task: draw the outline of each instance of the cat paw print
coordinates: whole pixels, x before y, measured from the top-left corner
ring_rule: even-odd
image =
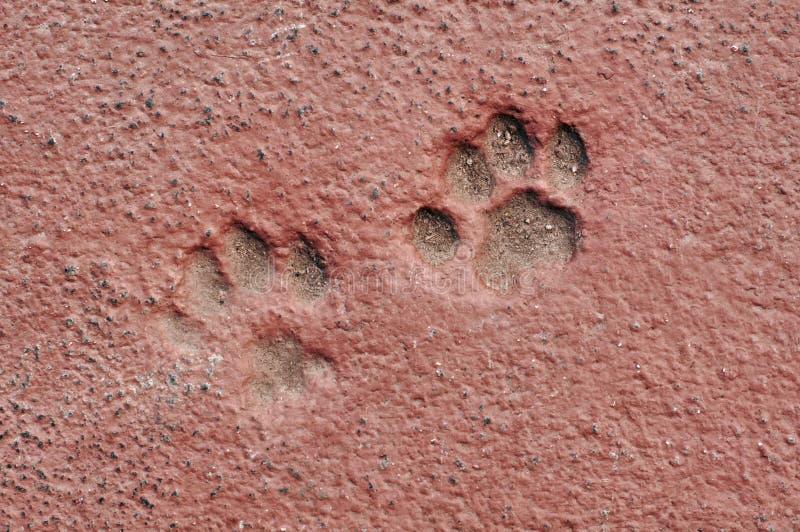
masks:
[[[561,122],[551,133],[542,147],[517,118],[507,113],[493,116],[486,128],[472,139],[463,139],[454,145],[443,172],[446,191],[439,206],[426,205],[416,211],[411,224],[411,240],[422,260],[433,265],[439,265],[455,257],[460,244],[479,242],[471,267],[485,286],[500,291],[523,288],[540,270],[561,268],[574,257],[580,238],[579,223],[573,207],[563,206],[564,199],[586,176],[589,164],[583,139],[575,128]]]
[[[240,222],[234,222],[217,238],[207,238],[205,244],[188,250],[183,259],[182,275],[169,311],[162,317],[162,325],[168,340],[179,349],[196,352],[204,348],[204,339],[214,332],[226,338],[225,352],[230,354],[242,385],[250,399],[261,402],[269,402],[302,394],[311,381],[334,380],[330,362],[324,355],[307,350],[291,331],[291,327],[280,327],[281,315],[292,314],[279,308],[270,309],[280,318],[270,319],[268,328],[252,313],[259,310],[258,301],[276,294],[285,305],[313,307],[313,303],[324,296],[328,283],[325,261],[311,240],[300,234],[291,236],[279,244],[271,245],[255,231]],[[250,334],[255,330],[267,328],[269,332]]]

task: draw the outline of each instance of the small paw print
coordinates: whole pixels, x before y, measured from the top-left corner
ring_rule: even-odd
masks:
[[[571,260],[576,252],[580,238],[579,222],[573,208],[554,204],[552,193],[570,193],[585,177],[590,165],[583,140],[575,128],[561,122],[550,135],[544,148],[546,161],[537,165],[538,144],[518,119],[508,114],[499,114],[492,117],[484,132],[473,139],[464,139],[453,147],[447,162],[444,179],[448,192],[440,207],[424,206],[417,211],[412,221],[412,242],[422,260],[435,266],[453,258],[459,245],[471,240],[458,233],[463,228],[481,242],[471,266],[484,285],[496,290],[506,291],[514,287],[519,288],[543,268],[561,268]],[[474,219],[477,210],[483,227],[467,222]],[[543,174],[535,180],[534,173]]]
[[[216,239],[207,239],[206,244],[187,251],[175,299],[161,321],[167,339],[179,349],[195,352],[204,349],[203,339],[210,330],[226,326],[229,321],[246,322],[255,298],[263,297],[267,291],[293,298],[298,305],[311,305],[324,296],[328,284],[326,262],[311,240],[301,234],[284,239],[284,244],[273,247],[255,231],[238,221],[233,223]],[[302,395],[310,381],[334,380],[331,363],[324,355],[308,351],[290,330],[271,323],[269,332],[245,338],[226,330],[224,335],[232,339],[226,349],[233,358],[234,366],[242,372],[241,382],[246,385],[248,397],[262,403]]]

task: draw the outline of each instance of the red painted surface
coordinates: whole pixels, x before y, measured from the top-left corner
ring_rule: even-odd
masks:
[[[765,528],[798,527],[798,208],[798,18],[787,2],[664,3],[362,2],[156,3],[11,2],[0,7],[0,162],[0,371],[0,521],[11,526],[99,528],[448,528]],[[204,313],[189,309],[180,289],[188,252],[202,245],[217,253],[225,275],[223,231],[238,221],[265,239],[279,275],[299,232],[324,256],[330,281],[322,298],[308,302],[278,284],[265,293],[233,288],[223,311]],[[582,237],[570,263],[526,271],[523,287],[501,294],[474,281],[475,257],[486,233],[485,213],[524,188],[576,213]],[[470,206],[448,194],[444,179],[448,157],[458,142],[481,141],[492,116],[501,111],[517,116],[534,142],[534,162],[522,180],[500,178],[490,200]],[[247,391],[253,377],[248,348],[271,337],[294,337],[304,350],[329,361],[324,370],[308,375],[305,390],[260,403]],[[545,183],[548,141],[560,121],[578,128],[590,159],[586,179],[574,189],[553,193]],[[451,214],[463,243],[455,259],[434,267],[424,265],[411,242],[411,218],[424,205]],[[174,308],[186,313],[198,337],[181,345],[166,335],[162,320]]]

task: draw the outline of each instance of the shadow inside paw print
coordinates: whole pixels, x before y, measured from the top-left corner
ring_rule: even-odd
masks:
[[[161,320],[167,338],[175,346],[189,351],[201,349],[206,324],[219,323],[219,314],[241,315],[247,310],[238,308],[239,300],[246,301],[256,295],[275,290],[293,293],[301,305],[308,305],[322,297],[327,287],[325,261],[313,243],[303,235],[298,235],[287,245],[285,265],[280,276],[270,246],[256,232],[236,221],[222,235],[218,242],[209,242],[208,246],[197,248],[188,253],[173,307]],[[332,378],[329,361],[323,356],[306,352],[299,340],[288,334],[279,334],[273,337],[238,341],[234,348],[249,344],[250,348],[243,349],[247,357],[243,364],[250,372],[243,380],[249,383],[250,397],[267,402],[302,393],[310,378]]]
[[[488,202],[488,206],[481,210],[485,225],[485,235],[473,263],[474,271],[486,286],[496,290],[505,291],[519,285],[521,272],[546,268],[560,268],[572,259],[577,249],[580,236],[577,217],[571,209],[552,205],[549,191],[568,191],[578,185],[587,173],[589,162],[584,143],[576,129],[563,123],[558,125],[551,134],[546,149],[549,164],[543,177],[544,190],[520,189],[519,182],[526,180],[534,167],[535,150],[523,124],[511,115],[499,114],[491,118],[480,146],[463,141],[456,145],[447,162],[445,180],[451,197],[465,204]],[[417,211],[412,223],[412,241],[422,259],[431,264],[438,264],[453,258],[459,240],[457,216],[452,217],[433,207],[425,206]],[[506,198],[500,201],[492,200],[498,190]],[[458,211],[464,207],[456,206],[453,210]]]

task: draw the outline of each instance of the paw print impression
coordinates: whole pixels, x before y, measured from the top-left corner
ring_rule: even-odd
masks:
[[[325,262],[314,246],[303,235],[299,235],[297,241],[292,245],[287,266],[287,270],[293,291],[297,296],[306,301],[313,301],[319,298],[326,289],[327,281]]]
[[[468,145],[461,145],[456,148],[450,158],[446,175],[449,186],[452,191],[462,201],[474,203],[488,199],[494,189],[495,181],[485,157],[478,149]]]
[[[526,269],[567,263],[574,254],[577,238],[574,215],[567,210],[558,208],[542,203],[532,190],[517,193],[504,203],[487,213],[488,232],[478,260],[478,270],[485,283],[491,287],[506,290],[512,286],[518,273]]]
[[[270,305],[292,305],[292,293],[299,309],[294,312],[282,312],[277,308],[276,315],[301,313],[311,311],[313,302],[324,296],[327,284],[325,260],[311,241],[301,234],[278,240],[289,244],[272,247],[255,231],[235,220],[218,238],[209,240],[206,246],[195,248],[187,254],[175,301],[161,319],[166,339],[183,351],[201,351],[210,330],[221,323],[220,316],[224,313],[238,322],[248,319],[246,314],[259,306],[252,304],[253,298],[266,298],[269,291],[288,291],[289,297],[269,297]],[[242,381],[249,383],[249,396],[261,402],[270,402],[303,393],[311,379],[334,378],[330,363],[324,356],[306,351],[300,341],[287,331],[283,334],[252,338],[231,338],[229,354],[237,367],[246,372]],[[279,324],[268,324],[269,331],[280,331],[287,328]],[[243,302],[249,308],[238,308]],[[281,257],[286,257],[281,269]]]
[[[413,235],[413,242],[423,260],[431,264],[436,264],[451,259],[455,254],[458,241],[458,236],[453,220],[445,213],[426,207],[417,210],[412,223]]]
[[[475,246],[478,252],[473,262],[474,270],[485,285],[493,289],[504,291],[520,284],[522,272],[562,267],[571,260],[577,250],[580,236],[578,220],[572,209],[554,205],[550,200],[550,192],[568,193],[581,182],[587,174],[589,161],[583,140],[574,127],[561,123],[551,133],[546,145],[545,164],[534,164],[536,139],[528,136],[522,122],[507,113],[493,116],[483,134],[478,135],[480,146],[463,140],[454,147],[446,164],[445,179],[449,195],[443,200],[455,215],[451,216],[431,206],[424,206],[417,211],[412,223],[412,241],[423,261],[437,265],[452,258],[459,240],[459,213],[483,202],[484,207],[479,210],[484,226],[482,241]],[[536,190],[525,187],[525,181],[535,179],[531,174],[534,168],[542,168],[545,175],[541,176]],[[469,224],[463,224],[469,232]],[[465,214],[464,219],[473,217]]]
[[[184,350],[195,350],[201,346],[201,338],[199,326],[187,316],[176,310],[172,310],[162,317],[162,324],[166,334],[171,343]]]
[[[230,264],[230,275],[233,283],[242,288],[253,290],[264,290],[269,288],[273,273],[273,269],[266,243],[254,233],[240,224],[236,224],[229,229],[224,237],[224,248]]]
[[[189,253],[183,282],[183,286],[187,297],[188,303],[199,311],[207,313],[220,310],[225,304],[229,296],[231,286],[222,273],[219,261],[211,250],[207,248],[198,248]]]
[[[487,155],[487,160],[496,172],[503,173],[511,177],[518,178],[523,177],[533,158],[533,151],[525,131],[521,123],[512,116],[502,114],[494,117],[488,126],[484,145]]]
[[[550,161],[551,183],[557,190],[563,190],[571,188],[579,184],[585,176],[589,162],[582,138],[575,129],[565,124],[560,124],[552,136],[550,142],[549,150],[551,154]]]
[[[323,357],[307,353],[294,338],[261,339],[251,348],[251,358],[253,366],[253,373],[251,387],[255,395],[262,400],[269,401],[288,395],[298,395],[304,391],[308,379],[312,376],[318,376],[328,370],[328,363]]]

